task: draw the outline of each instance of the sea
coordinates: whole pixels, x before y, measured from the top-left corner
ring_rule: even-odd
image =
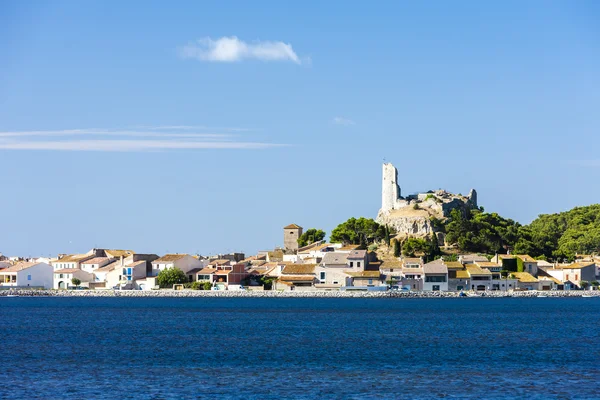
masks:
[[[443,398],[514,399],[600,399],[600,298],[457,298],[431,299],[377,298],[39,298],[0,298],[0,399],[195,399],[202,398],[237,399],[414,399]]]

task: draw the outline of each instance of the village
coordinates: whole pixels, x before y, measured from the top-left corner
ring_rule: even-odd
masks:
[[[370,220],[372,225],[386,230],[388,238],[371,244],[341,240],[324,241],[325,232],[316,240],[303,241],[303,226],[292,223],[282,229],[282,245],[247,257],[243,252],[205,256],[198,254],[143,254],[130,250],[100,249],[94,248],[83,254],[58,254],[55,258],[7,257],[0,254],[0,289],[107,290],[177,290],[312,292],[352,291],[373,292],[389,291],[419,293],[450,292],[485,293],[490,292],[598,290],[600,277],[600,254],[576,254],[572,262],[549,262],[542,258],[536,259],[527,254],[512,254],[510,249],[504,254],[445,253],[432,259],[425,254],[406,254],[390,247],[389,229],[394,229],[395,244],[413,237],[431,237],[433,242],[453,252],[456,248],[446,240],[445,233],[434,231],[433,220],[447,218],[454,209],[463,212],[477,208],[477,193],[473,188],[468,196],[456,195],[441,190],[402,196],[398,180],[398,171],[390,162],[382,165],[382,205],[376,221]]]
[[[521,254],[497,254],[492,257],[475,254],[459,254],[454,261],[447,261],[442,257],[426,263],[422,257],[388,257],[382,260],[375,251],[360,249],[360,245],[348,245],[319,241],[303,247],[297,245],[304,228],[294,223],[283,227],[283,246],[247,257],[241,253],[222,254],[211,256],[183,254],[140,254],[130,250],[93,249],[83,254],[61,254],[54,258],[25,258],[0,256],[0,287],[4,289],[103,290],[133,290],[190,289],[226,291],[353,291],[454,292],[566,291],[597,288],[600,277],[600,255],[580,255],[573,263],[551,263]],[[159,275],[170,269],[177,269],[185,273],[185,280],[169,286],[159,285]]]

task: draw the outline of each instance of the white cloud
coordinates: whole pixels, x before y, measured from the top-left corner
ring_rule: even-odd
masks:
[[[341,117],[335,117],[334,119],[333,117],[332,123],[338,125],[342,125],[347,126],[356,125],[355,121],[353,121],[353,120]]]
[[[215,40],[209,37],[203,38],[180,48],[179,53],[181,57],[186,59],[190,58],[202,61],[217,62],[234,62],[241,61],[245,59],[256,59],[266,61],[291,61],[297,64],[303,64],[298,56],[294,51],[291,45],[280,41],[257,41],[250,43],[245,42],[239,39],[235,35],[230,37],[222,37]]]
[[[261,149],[284,146],[280,144],[248,142],[222,142],[188,141],[150,140],[78,140],[74,141],[24,141],[18,142],[0,141],[0,150],[51,150],[74,151],[103,151],[126,152],[155,151],[185,149]]]
[[[34,131],[10,131],[0,132],[0,137],[16,137],[39,136],[83,136],[87,135],[104,136],[119,136],[142,137],[155,137],[188,138],[203,138],[207,139],[212,138],[218,138],[223,139],[231,136],[231,135],[219,133],[195,133],[185,132],[181,133],[177,132],[169,133],[150,132],[139,130],[114,130],[92,129],[74,129],[70,130],[56,130]]]
[[[187,149],[261,149],[284,146],[279,144],[234,140],[237,135],[217,133],[199,133],[186,131],[182,126],[177,127],[169,127],[168,130],[182,130],[186,132],[160,132],[149,130],[118,130],[96,129],[49,130],[41,131],[10,131],[0,132],[0,150],[51,150],[74,151],[120,151],[124,152],[139,151],[153,151]],[[107,135],[111,139],[104,139]]]

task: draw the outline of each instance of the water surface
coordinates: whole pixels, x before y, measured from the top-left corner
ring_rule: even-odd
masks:
[[[118,398],[129,399],[230,398],[515,398],[600,398],[600,298],[471,298],[465,299],[253,298],[0,298],[2,353],[0,399],[87,399]]]

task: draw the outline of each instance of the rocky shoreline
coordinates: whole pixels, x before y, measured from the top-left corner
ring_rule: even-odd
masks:
[[[461,297],[459,292],[424,292],[364,291],[257,291],[250,290],[246,291],[214,291],[192,290],[171,290],[167,289],[148,291],[87,290],[41,290],[19,289],[0,290],[0,297],[135,297],[139,298],[162,297],[172,298],[177,297],[189,298],[194,297],[216,297],[233,298],[237,297],[272,298],[452,298]],[[589,297],[600,297],[600,291],[525,291],[505,292],[489,291],[487,292],[465,292],[466,297],[482,297],[486,298],[503,297]]]

